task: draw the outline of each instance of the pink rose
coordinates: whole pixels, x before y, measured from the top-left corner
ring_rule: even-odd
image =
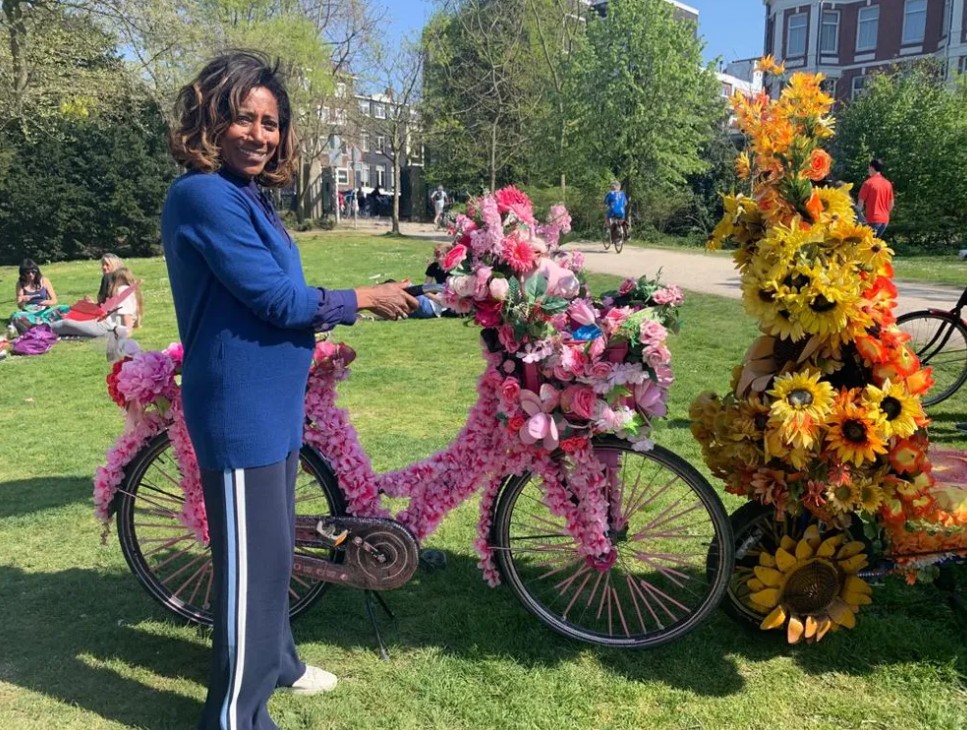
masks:
[[[486,299],[489,295],[489,288],[488,283],[492,274],[492,268],[488,266],[480,266],[474,273],[474,279],[475,283],[473,295],[475,299]]]
[[[634,290],[637,285],[637,280],[630,278],[623,281],[619,288],[619,295],[623,296],[628,294]]]
[[[508,402],[515,403],[519,397],[520,391],[520,385],[517,379],[512,377],[506,377],[500,385],[500,394],[503,399]]]
[[[489,284],[489,291],[492,298],[498,301],[503,301],[507,298],[509,290],[509,284],[507,280],[503,278],[493,278]]]
[[[514,331],[512,326],[505,324],[498,327],[498,338],[503,348],[510,353],[514,353],[518,351],[520,344],[515,337]]]
[[[457,244],[447,251],[443,259],[442,268],[447,271],[452,270],[462,263],[466,257],[467,253],[467,247],[462,244]]]
[[[588,371],[588,377],[600,381],[606,380],[610,377],[613,370],[613,367],[611,363],[603,361],[599,361],[592,364]]]
[[[502,303],[494,300],[489,300],[476,303],[475,321],[483,327],[488,328],[498,326],[502,321]]]
[[[662,324],[654,320],[645,320],[641,325],[639,330],[640,340],[643,344],[650,345],[659,345],[667,339],[667,330]]]
[[[474,295],[476,288],[476,283],[474,277],[461,275],[459,276],[450,277],[448,281],[448,285],[455,295],[460,298],[468,298]]]
[[[593,325],[596,320],[596,313],[592,306],[584,299],[573,300],[568,309],[568,314],[572,320],[581,325]]]
[[[577,416],[582,419],[589,420],[593,417],[597,396],[590,387],[581,385],[573,385],[566,388],[563,392],[561,398],[561,404],[564,410]]]
[[[680,288],[676,285],[672,285],[658,290],[652,295],[653,302],[660,305],[669,304],[676,306],[681,305],[684,301],[684,296]]]
[[[670,351],[663,345],[649,347],[645,352],[645,362],[653,369],[665,364],[671,359]]]

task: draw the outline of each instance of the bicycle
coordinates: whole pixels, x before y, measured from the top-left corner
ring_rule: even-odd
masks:
[[[924,406],[936,405],[950,397],[959,390],[967,379],[967,327],[961,313],[967,302],[967,287],[951,310],[929,309],[907,313],[897,318],[897,325],[910,336],[910,344],[922,365],[931,367],[935,384],[922,400]]]
[[[624,244],[630,237],[628,225],[626,219],[614,219],[609,222],[608,229],[608,235],[604,242],[604,247],[607,252],[613,244],[616,253],[621,253]]]
[[[332,583],[366,590],[366,607],[384,659],[386,655],[373,608],[376,592],[400,587],[412,578],[418,566],[418,544],[436,529],[443,515],[477,492],[482,493],[478,548],[485,577],[494,585],[502,578],[525,607],[549,628],[567,637],[601,646],[651,648],[673,641],[701,625],[718,606],[732,573],[733,541],[725,508],[705,478],[685,460],[661,446],[637,452],[629,442],[611,437],[597,437],[587,447],[598,482],[583,482],[569,464],[579,457],[564,444],[553,451],[528,447],[497,418],[506,361],[494,337],[488,337],[478,399],[460,435],[446,450],[400,471],[374,475],[345,412],[336,405],[336,384],[345,378],[354,355],[345,346],[320,342],[307,389],[305,437],[296,488],[296,542],[289,611],[295,617],[319,600]],[[196,464],[181,413],[180,392],[168,385],[156,402],[168,407],[143,409],[143,423],[120,438],[101,478],[119,477],[116,486],[100,491],[102,517],[114,516],[125,560],[145,590],[168,611],[191,622],[209,626],[212,573]],[[582,503],[604,519],[605,554],[592,554],[573,536],[570,521]],[[409,499],[406,509],[391,520],[379,504],[382,496]],[[172,361],[172,383],[177,371],[177,354],[143,353],[129,363]],[[337,545],[332,536],[345,530],[349,538]]]

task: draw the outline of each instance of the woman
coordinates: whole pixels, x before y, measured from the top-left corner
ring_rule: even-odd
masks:
[[[284,186],[293,174],[297,146],[289,98],[277,68],[258,53],[237,51],[214,58],[178,95],[169,146],[174,159],[189,171],[171,184],[162,214],[162,238],[183,349],[182,391],[184,415],[200,466],[214,564],[213,651],[208,694],[199,727],[203,730],[274,729],[265,704],[276,687],[288,687],[305,694],[334,689],[336,676],[300,662],[288,622],[288,590],[294,547],[294,491],[304,419],[303,400],[314,344],[314,332],[354,322],[359,308],[393,319],[405,317],[417,304],[400,283],[346,290],[327,290],[306,285],[297,248],[259,185]]]
[[[78,321],[69,317],[51,324],[51,329],[60,337],[72,337],[93,338],[104,337],[113,332],[117,332],[120,337],[127,337],[132,330],[140,326],[143,308],[143,300],[135,279],[131,271],[125,267],[121,267],[106,275],[107,283],[104,300],[98,303],[103,304],[108,298],[121,297],[116,308],[104,319],[90,319]]]
[[[68,311],[69,307],[58,304],[58,299],[53,286],[48,278],[43,276],[38,266],[32,259],[25,258],[19,269],[19,276],[16,287],[16,302],[19,310],[11,315],[10,324],[21,334],[34,326],[55,323]]]
[[[100,262],[102,273],[102,277],[97,299],[97,304],[103,304],[110,295],[108,290],[109,288],[109,275],[124,266],[122,259],[113,253],[107,253],[101,257]]]

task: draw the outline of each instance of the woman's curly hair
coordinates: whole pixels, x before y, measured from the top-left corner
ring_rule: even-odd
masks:
[[[221,167],[220,138],[237,117],[242,102],[253,88],[265,88],[274,95],[278,104],[280,140],[278,147],[257,180],[263,186],[282,187],[291,180],[295,169],[298,143],[293,124],[289,98],[278,62],[272,63],[263,53],[247,50],[232,50],[211,60],[192,82],[179,91],[174,108],[176,121],[169,136],[169,150],[176,162],[190,170],[213,172]]]

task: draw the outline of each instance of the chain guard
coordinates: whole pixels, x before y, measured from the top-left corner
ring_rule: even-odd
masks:
[[[409,530],[398,522],[387,519],[351,517],[322,517],[300,516],[296,518],[296,546],[304,548],[330,550],[329,559],[296,553],[294,560],[293,574],[319,581],[324,581],[367,590],[392,590],[405,585],[418,569],[419,551],[417,541]],[[348,537],[336,547],[318,533],[317,526],[321,522],[327,530],[337,534],[343,530],[348,531]]]

